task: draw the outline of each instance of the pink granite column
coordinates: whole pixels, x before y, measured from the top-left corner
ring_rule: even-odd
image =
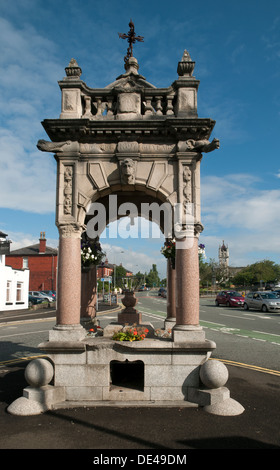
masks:
[[[96,310],[97,288],[97,279],[96,266],[94,265],[90,267],[82,269],[81,288],[81,323],[86,325],[88,323],[94,322],[96,315]]]
[[[57,323],[50,335],[50,340],[77,340],[84,336],[83,329],[80,323],[81,287],[81,230],[75,226],[69,225],[65,225],[60,228],[60,233],[58,257],[57,295]]]
[[[204,333],[199,325],[199,270],[198,247],[198,240],[196,236],[184,239],[184,241],[186,248],[177,249],[177,243],[182,245],[182,241],[176,240],[176,324],[173,329],[173,337],[174,341],[194,341],[204,339]]]
[[[167,262],[167,316],[165,320],[165,329],[167,330],[173,327],[176,323],[176,271],[172,266],[172,261],[168,257]]]

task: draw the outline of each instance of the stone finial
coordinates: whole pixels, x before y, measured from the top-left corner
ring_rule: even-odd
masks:
[[[134,57],[130,57],[125,64],[124,67],[127,73],[132,73],[138,75],[139,64],[138,63],[137,59]]]
[[[82,70],[78,65],[75,59],[72,58],[69,64],[65,69],[67,77],[68,78],[73,78],[78,79],[82,73]]]
[[[184,53],[181,61],[179,62],[178,63],[177,72],[180,77],[188,77],[192,76],[193,70],[194,70],[195,62],[191,60],[191,58],[187,50],[184,50]]]

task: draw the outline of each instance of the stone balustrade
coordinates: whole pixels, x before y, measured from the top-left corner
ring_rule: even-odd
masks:
[[[82,72],[76,61],[72,59],[66,69],[66,77],[59,83],[62,93],[62,109],[60,119],[67,119],[71,118],[80,119],[103,120],[118,119],[122,120],[141,119],[155,119],[167,116],[184,117],[197,117],[197,92],[199,81],[192,77],[192,73],[187,67],[185,74],[181,64],[178,68],[179,78],[166,88],[157,88],[146,81],[144,77],[138,74],[138,64],[135,58],[131,57],[126,67],[126,72],[116,79],[116,81],[101,89],[90,88],[79,78]],[[191,62],[178,62],[185,66]]]

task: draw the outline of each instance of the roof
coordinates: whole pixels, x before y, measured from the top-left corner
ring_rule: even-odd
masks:
[[[109,269],[107,268],[114,270],[115,265],[116,266],[118,267],[118,265],[116,265],[104,262],[105,263],[101,263],[97,265],[97,268],[105,268]],[[127,269],[123,266],[120,266],[124,268],[127,273],[132,273],[133,275],[132,271],[131,271]]]
[[[55,255],[59,254],[57,249],[46,246],[45,252],[44,253],[40,253],[39,250],[40,245],[39,243],[30,246],[21,248],[10,252],[9,256],[22,256],[39,255],[39,252],[41,257],[41,255]]]

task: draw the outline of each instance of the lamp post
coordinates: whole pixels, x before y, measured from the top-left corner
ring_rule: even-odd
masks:
[[[115,291],[116,285],[116,270],[117,264],[115,263],[116,253],[115,253],[113,257],[114,258],[114,262],[113,264],[114,268],[113,281],[113,285]],[[124,251],[120,251],[119,253],[124,253]]]

